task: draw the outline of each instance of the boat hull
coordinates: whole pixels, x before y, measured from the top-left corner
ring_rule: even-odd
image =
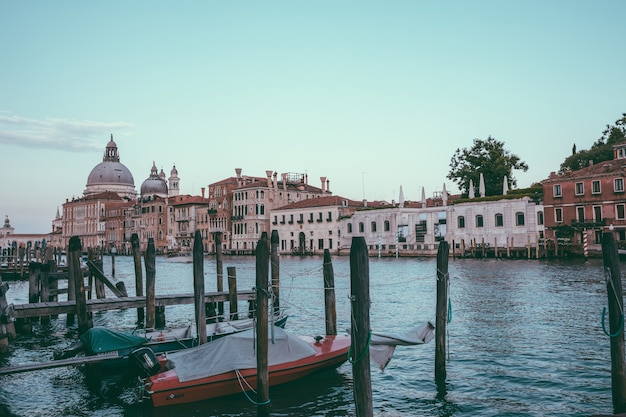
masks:
[[[150,377],[146,383],[145,392],[149,395],[154,407],[160,407],[188,403],[240,393],[244,390],[256,389],[257,381],[257,374],[256,369],[246,369],[228,372],[187,382],[179,382],[175,369]],[[290,382],[301,378],[318,371],[337,367],[347,360],[350,343],[350,336],[328,336],[318,342],[309,337],[302,337],[314,347],[316,354],[296,361],[273,365],[268,368],[269,385],[273,386]]]

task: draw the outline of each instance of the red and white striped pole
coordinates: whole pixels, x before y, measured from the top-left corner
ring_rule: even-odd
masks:
[[[588,246],[587,235],[587,231],[585,228],[583,231],[583,247],[584,257],[587,258],[588,258]]]

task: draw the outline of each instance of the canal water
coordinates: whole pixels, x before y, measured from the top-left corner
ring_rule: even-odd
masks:
[[[447,383],[438,386],[434,380],[434,341],[422,346],[399,346],[385,372],[372,368],[373,407],[375,416],[434,416],[438,417],[493,416],[583,416],[612,412],[609,339],[602,329],[602,312],[607,303],[606,284],[601,260],[541,260],[449,259],[451,320],[448,327]],[[135,380],[122,378],[93,378],[81,367],[68,367],[10,375],[0,377],[0,403],[15,416],[177,416],[255,416],[256,408],[243,394],[177,407],[155,409],[136,401]],[[374,331],[403,331],[435,318],[436,258],[370,258],[371,325]],[[270,388],[271,416],[355,416],[350,363],[346,363],[337,369],[316,374],[288,385]],[[288,307],[287,331],[315,335],[325,332],[322,258],[282,257],[280,261],[282,307]],[[54,352],[72,344],[76,337],[76,329],[66,329],[64,315],[46,327],[36,326],[32,336],[18,335],[8,355],[0,358],[0,367],[50,360]],[[156,294],[193,292],[193,264],[158,257],[156,268]],[[338,329],[343,333],[350,325],[350,273],[348,257],[334,257]],[[225,257],[224,267],[236,266],[238,289],[251,289],[255,281],[255,259],[251,257]],[[136,309],[95,313],[94,324],[125,330],[134,328]],[[193,305],[166,307],[166,322],[171,327],[192,324]],[[116,278],[124,281],[129,294],[135,294],[132,257],[115,257]],[[24,303],[28,301],[28,283],[13,282],[8,293],[9,302]],[[216,270],[214,258],[205,258],[205,290],[214,292]],[[111,258],[104,258],[104,268],[107,275],[111,273]],[[244,312],[248,306],[240,304],[239,310]]]

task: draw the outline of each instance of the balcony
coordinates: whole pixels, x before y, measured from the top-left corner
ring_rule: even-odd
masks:
[[[594,221],[592,220],[586,221],[582,221],[572,220],[571,225],[573,228],[582,229],[591,229],[604,227],[606,224],[606,219],[602,219]]]

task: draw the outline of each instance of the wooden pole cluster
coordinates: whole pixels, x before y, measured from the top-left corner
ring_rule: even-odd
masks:
[[[205,294],[204,281],[204,263],[202,239],[201,232],[197,229],[194,236],[193,257],[194,296],[195,304],[195,317],[199,344],[203,344],[207,342],[206,320]]]
[[[445,382],[446,376],[446,331],[448,312],[448,292],[449,280],[448,267],[449,247],[447,241],[441,241],[438,249],[437,260],[437,285],[436,308],[435,340],[436,344],[435,351],[435,379],[437,383]]]
[[[262,417],[269,416],[269,383],[268,360],[268,290],[269,268],[269,251],[267,233],[263,232],[261,237],[257,244],[256,251],[256,315],[257,319],[256,328],[257,336],[256,340],[257,358],[257,416]]]
[[[602,240],[602,245],[604,269],[606,279],[608,302],[608,309],[610,333],[610,339],[612,394],[614,413],[618,414],[626,412],[626,379],[624,325],[624,307],[619,256],[616,242],[612,233],[603,233]]]
[[[352,306],[351,357],[353,378],[356,413],[357,417],[369,417],[373,416],[369,346],[371,332],[369,311],[370,307],[369,284],[369,263],[367,246],[364,237],[353,237],[350,252],[351,300]]]
[[[326,335],[337,335],[336,314],[336,302],[334,286],[334,273],[329,249],[324,249],[323,267],[324,289],[325,311]]]
[[[0,320],[0,353],[7,353],[8,351],[9,339],[15,338],[15,330],[14,323],[10,321],[5,322],[4,320]],[[8,291],[9,287],[7,283],[3,283],[0,276],[0,312],[3,317],[7,317],[6,312],[8,305],[6,298],[6,292]]]

